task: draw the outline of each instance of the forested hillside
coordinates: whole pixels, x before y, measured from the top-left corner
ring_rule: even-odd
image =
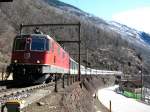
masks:
[[[67,4],[65,5],[58,1],[52,0],[15,0],[11,3],[0,3],[0,57],[1,67],[5,63],[10,63],[10,58],[13,41],[14,36],[19,32],[19,26],[21,23],[25,24],[48,23],[76,23],[81,22],[81,51],[82,55],[81,58],[81,62],[83,66],[86,58],[86,52],[88,49],[88,60],[91,64],[90,66],[93,68],[113,70],[122,70],[125,74],[132,75],[138,75],[141,69],[141,65],[143,66],[143,70],[146,75],[149,71],[148,67],[141,59],[146,57],[144,53],[150,53],[145,49],[137,45],[133,45],[133,43],[130,43],[126,40],[122,38],[120,34],[110,29],[107,23],[103,20],[97,17],[93,17],[89,14],[82,11],[74,7]],[[77,40],[77,27],[40,27],[41,31],[42,31],[46,34],[48,34],[57,40]],[[70,54],[74,54],[78,52],[78,45],[66,44],[65,45],[66,50],[70,52]],[[33,28],[28,29],[24,29],[24,33],[32,32]],[[77,57],[76,55],[72,55],[73,58]]]

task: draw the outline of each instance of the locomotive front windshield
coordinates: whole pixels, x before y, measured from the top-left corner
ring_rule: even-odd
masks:
[[[14,50],[19,51],[27,50],[36,51],[45,51],[49,50],[49,43],[48,39],[47,39],[43,37],[38,37],[34,36],[30,37],[31,39],[31,41],[30,42],[26,40],[29,38],[17,38],[15,39],[15,43]]]
[[[45,50],[45,39],[41,38],[32,38],[31,49],[31,50],[36,51],[41,51]]]

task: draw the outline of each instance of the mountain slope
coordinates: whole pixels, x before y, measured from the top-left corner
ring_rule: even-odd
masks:
[[[109,22],[111,23],[109,24],[111,29],[112,29],[120,33],[121,34],[126,36],[127,37],[127,36],[133,38],[135,38],[133,39],[139,41],[139,43],[143,44],[145,46],[150,47],[150,35],[144,32],[139,31],[135,29],[129,27],[125,25],[112,21],[113,22]],[[127,39],[129,38],[125,38]]]
[[[75,7],[55,0],[21,0],[23,1],[17,0],[12,3],[0,3],[0,14],[2,18],[0,18],[0,23],[4,23],[0,27],[0,47],[3,49],[0,49],[1,55],[1,59],[0,57],[2,63],[9,62],[11,51],[12,41],[14,37],[19,31],[19,25],[22,23],[26,24],[41,23],[76,23],[81,22],[81,53],[83,54],[81,57],[81,63],[84,64],[86,57],[85,53],[88,48],[88,62],[90,62],[92,68],[104,69],[113,70],[122,70],[125,74],[132,75],[138,75],[141,68],[142,61],[141,56],[145,59],[143,66],[144,73],[149,73],[149,65],[145,63],[145,62],[149,61],[150,58],[147,58],[149,53],[149,48],[139,41],[136,41],[136,45],[134,42],[135,39],[127,35],[122,32],[115,31],[110,28],[110,24],[105,21],[90,14],[86,13]],[[53,37],[57,37],[57,39],[62,40],[77,40],[77,28],[71,27],[47,27],[43,28],[39,27],[44,33],[49,34]],[[65,46],[67,51],[70,51],[70,54],[75,54],[78,50],[78,45],[74,44],[75,45],[66,44]],[[30,32],[34,29],[30,28],[31,29],[24,29],[24,32]],[[76,54],[71,56],[74,58],[77,58]],[[124,38],[130,38],[132,41],[132,43],[127,39]]]
[[[143,41],[149,45],[150,45],[150,34],[148,34],[144,32],[139,32],[139,35]]]

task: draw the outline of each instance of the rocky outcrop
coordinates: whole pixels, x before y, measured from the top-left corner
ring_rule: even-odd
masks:
[[[96,95],[96,94],[98,90],[98,89],[103,88],[106,86],[113,84],[114,80],[113,76],[112,78],[108,77],[106,79],[98,77],[88,78],[84,79],[81,83],[76,83],[72,86],[70,87],[72,88],[67,88],[66,93],[65,95],[64,93],[63,99],[63,103],[68,112],[94,112],[96,111],[94,107],[95,107],[94,100],[94,98],[98,97]]]

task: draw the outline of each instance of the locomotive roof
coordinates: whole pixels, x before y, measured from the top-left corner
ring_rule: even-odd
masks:
[[[17,37],[26,36],[38,36],[36,37],[41,36],[46,36],[48,35],[40,34],[20,34],[22,35],[17,35]]]
[[[40,37],[45,37],[49,39],[53,39],[48,35],[42,34],[23,34],[21,35],[17,35],[16,38],[23,38],[25,36],[36,36],[37,38]]]

